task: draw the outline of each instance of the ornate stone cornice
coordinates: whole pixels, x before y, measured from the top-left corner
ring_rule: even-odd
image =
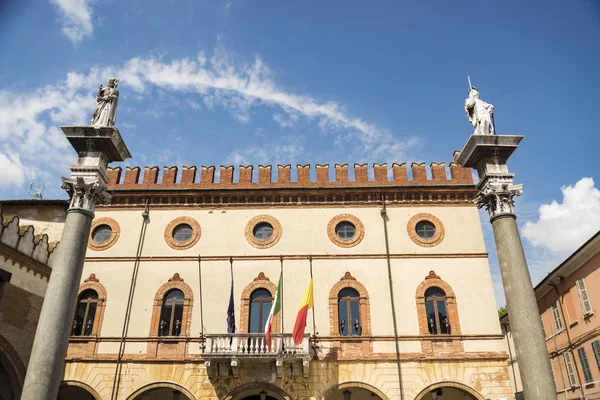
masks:
[[[496,179],[488,176],[486,180],[479,190],[478,195],[474,200],[478,208],[485,207],[488,211],[490,216],[490,220],[503,216],[515,216],[514,205],[514,196],[519,196],[523,194],[522,185],[513,185],[512,178],[508,179]]]
[[[63,176],[61,188],[65,189],[70,199],[70,203],[69,210],[78,210],[93,214],[97,204],[105,204],[110,202],[111,196],[108,192],[105,184],[98,179],[86,181],[83,177],[65,178]]]

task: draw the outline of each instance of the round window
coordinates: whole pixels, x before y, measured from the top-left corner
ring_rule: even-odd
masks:
[[[190,225],[186,224],[179,224],[174,228],[172,233],[173,237],[173,238],[176,242],[180,243],[188,241],[192,237],[193,233],[193,229]]]
[[[436,232],[436,228],[434,224],[432,222],[428,221],[421,221],[416,224],[415,229],[416,232],[418,236],[424,239],[430,239],[434,236]]]
[[[270,238],[273,234],[273,226],[270,224],[266,222],[261,222],[256,225],[253,230],[253,234],[256,239],[261,240],[266,240]]]
[[[105,224],[102,224],[94,229],[92,235],[92,240],[98,244],[103,243],[109,240],[112,234],[112,230],[110,226]]]
[[[354,237],[356,233],[356,229],[355,225],[348,221],[343,221],[336,225],[335,230],[336,235],[341,239],[346,239],[344,240],[350,239]]]

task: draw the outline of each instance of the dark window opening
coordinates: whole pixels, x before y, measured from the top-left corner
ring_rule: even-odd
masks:
[[[163,303],[161,311],[161,316],[159,324],[159,336],[180,336],[183,317],[184,297],[183,292],[177,289],[175,289],[166,293],[163,299]]]
[[[338,224],[335,228],[335,232],[337,236],[341,239],[346,239],[344,240],[350,239],[354,237],[356,233],[356,229],[355,225],[348,221],[343,221]]]
[[[267,320],[269,316],[272,302],[273,299],[271,293],[265,289],[257,289],[250,295],[250,303],[248,333],[264,333]]]
[[[174,229],[172,233],[173,237],[175,241],[180,243],[188,241],[192,236],[193,234],[193,230],[191,226],[187,224],[178,224]]]
[[[447,309],[445,292],[439,288],[435,287],[430,287],[425,293],[425,302],[427,318],[428,328],[430,334],[451,334],[451,329]]]
[[[418,236],[424,239],[429,239],[433,237],[435,235],[436,231],[435,225],[429,221],[421,221],[416,224],[416,225],[415,229]]]
[[[92,334],[98,302],[98,296],[97,292],[91,289],[87,289],[80,294],[78,298],[76,313],[73,321],[71,335],[74,336],[88,336]]]
[[[270,224],[266,222],[261,222],[256,225],[253,230],[253,234],[256,239],[261,240],[266,240],[270,238],[273,234],[273,226]]]
[[[343,288],[338,295],[338,315],[339,319],[338,323],[339,333],[342,336],[360,336],[362,333],[362,326],[360,312],[360,299],[359,294],[355,289],[349,288]]]
[[[112,230],[110,226],[105,224],[104,224],[95,228],[92,234],[92,239],[97,243],[103,243],[110,239],[110,238],[112,234]]]

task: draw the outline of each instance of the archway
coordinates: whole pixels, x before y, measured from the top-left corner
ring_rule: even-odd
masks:
[[[323,394],[320,398],[320,400],[388,400],[385,394],[378,389],[366,383],[352,381],[338,384],[332,387]]]
[[[177,384],[168,382],[157,382],[142,387],[137,390],[131,395],[128,398],[128,400],[195,400],[193,394],[183,387]]]
[[[415,400],[484,400],[483,396],[475,390],[464,384],[456,382],[439,382],[429,386],[421,391],[415,398]]]
[[[57,398],[57,400],[102,400],[98,394],[94,389],[87,385],[81,382],[75,381],[65,381],[61,382]]]
[[[226,395],[223,400],[294,400],[291,396],[278,386],[269,383],[259,382],[253,382],[251,383],[243,384]]]
[[[15,400],[20,399],[21,395],[22,385],[25,374],[25,368],[18,355],[14,349],[6,339],[0,335],[0,400]]]

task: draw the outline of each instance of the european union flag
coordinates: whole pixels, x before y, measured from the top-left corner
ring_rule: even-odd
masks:
[[[235,333],[235,321],[234,300],[233,281],[233,277],[232,279],[231,286],[231,290],[229,304],[227,312],[227,332],[230,333]]]

